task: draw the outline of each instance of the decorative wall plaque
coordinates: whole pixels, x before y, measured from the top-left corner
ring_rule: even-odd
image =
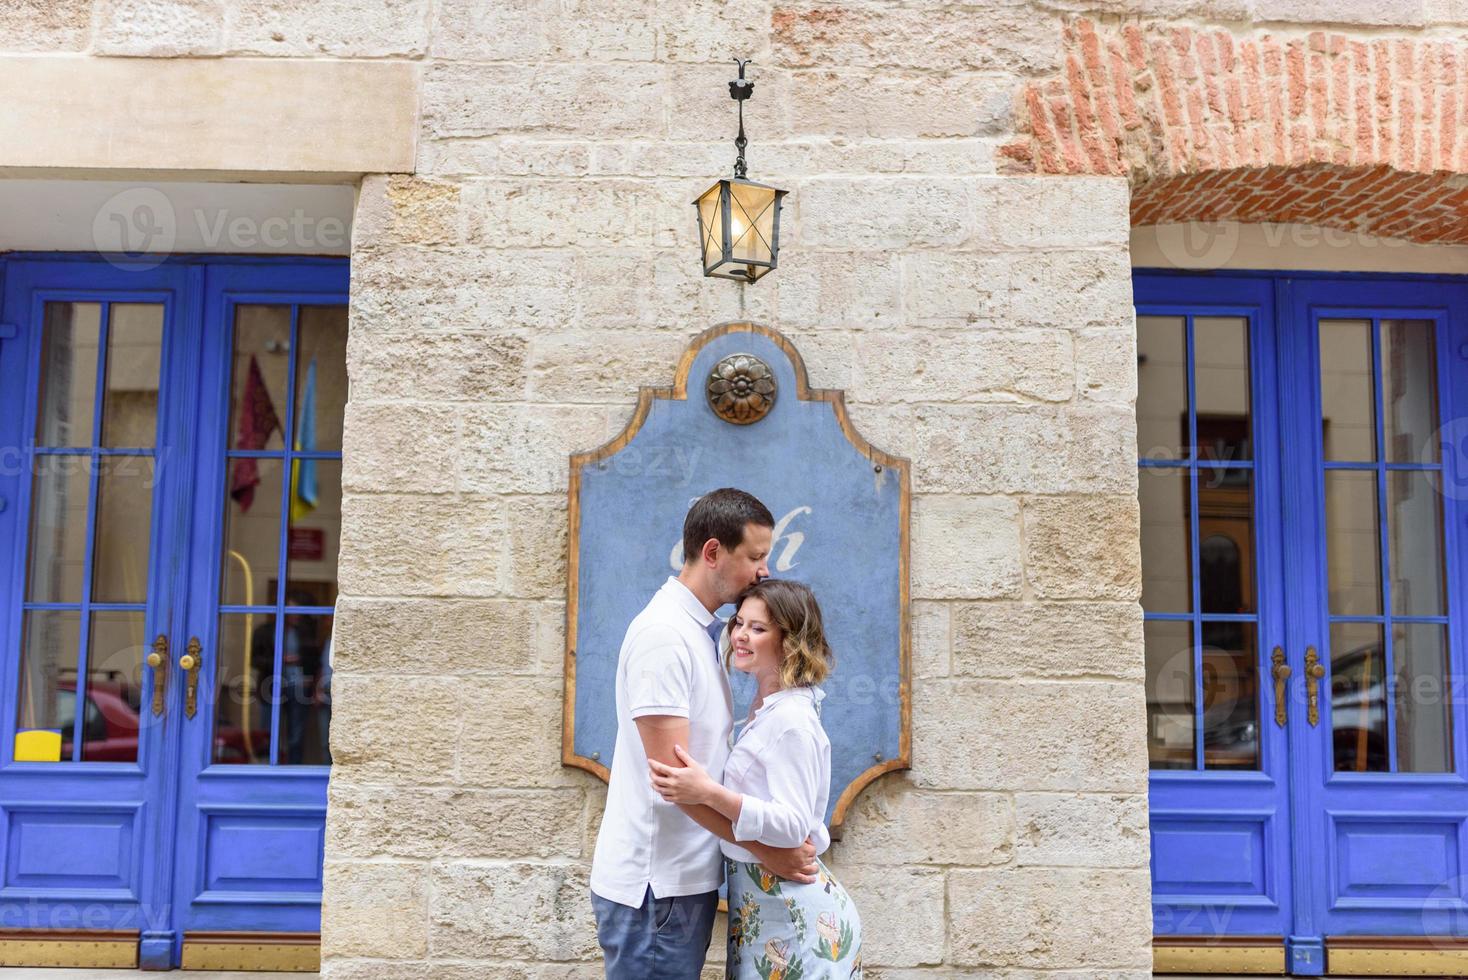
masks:
[[[769,567],[773,576],[802,580],[813,588],[821,604],[837,667],[826,683],[821,717],[832,743],[832,784],[827,822],[837,831],[857,793],[879,775],[910,766],[909,463],[872,447],[850,424],[841,391],[810,389],[802,359],[792,344],[774,329],[747,322],[716,326],[696,337],[679,362],[671,388],[642,388],[633,414],[622,434],[596,450],[572,455],[570,462],[569,547],[563,762],[607,778],[616,735],[615,672],[625,628],[667,578],[682,567],[682,521],[692,501],[709,490],[733,485],[759,496],[777,519]],[[745,677],[735,672],[735,719],[744,718],[753,692]]]

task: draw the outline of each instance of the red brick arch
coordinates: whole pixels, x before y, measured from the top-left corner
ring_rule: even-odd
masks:
[[[1325,32],[1237,35],[1228,30],[1150,23],[1105,24],[1078,18],[1065,26],[1063,74],[1026,84],[1017,106],[1018,137],[1000,149],[1004,172],[1128,175],[1133,183],[1132,224],[1146,225],[1189,220],[1308,223],[1423,242],[1468,244],[1468,36],[1408,38],[1357,37]]]

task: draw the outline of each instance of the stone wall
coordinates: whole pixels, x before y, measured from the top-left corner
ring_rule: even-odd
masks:
[[[1075,101],[1057,138],[1094,141],[1106,165],[1047,166],[1032,95],[1087,93],[1085,37],[1231,36],[1327,32],[1326,51],[1386,39],[1446,45],[1465,71],[1463,0],[985,0],[981,4],[714,0],[409,0],[351,4],[340,0],[37,0],[0,9],[0,50],[70,57],[391,59],[422,70],[417,171],[363,180],[353,251],[344,513],[323,939],[327,977],[567,979],[600,975],[585,880],[605,791],[594,777],[559,765],[568,455],[620,432],[640,384],[666,384],[688,339],[717,321],[752,318],[778,327],[802,350],[814,385],[846,389],[854,424],[879,447],[913,459],[914,768],[876,784],[856,804],[830,859],[863,911],[870,975],[892,980],[944,976],[1136,978],[1150,974],[1143,672],[1134,435],[1135,358],[1128,259],[1129,184],[1224,167],[1194,155],[1169,172],[1123,162],[1168,158],[1149,129],[1091,130]],[[756,95],[748,110],[751,176],[790,188],[780,270],[752,288],[698,277],[692,198],[731,166],[734,111],[726,91],[734,54],[755,59]]]

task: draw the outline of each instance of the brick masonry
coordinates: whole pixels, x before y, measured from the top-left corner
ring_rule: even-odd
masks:
[[[1128,175],[1134,187],[1130,213],[1134,226],[1202,219],[1306,223],[1422,242],[1462,244],[1468,239],[1468,35],[1457,33],[1423,38],[1362,36],[1327,30],[1248,31],[1152,22],[1112,24],[1079,17],[1065,24],[1063,64],[1047,78],[1026,82],[1018,101],[1016,124],[1022,135],[999,149],[1004,172]]]

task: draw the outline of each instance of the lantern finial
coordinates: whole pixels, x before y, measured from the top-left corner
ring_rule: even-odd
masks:
[[[737,57],[733,59],[738,67],[739,75],[737,79],[729,81],[730,96],[739,103],[739,130],[735,143],[738,153],[734,169],[735,177],[742,179],[747,177],[747,165],[744,154],[747,143],[743,125],[743,103],[753,95],[754,82],[745,77],[745,70],[752,59],[741,59]]]

